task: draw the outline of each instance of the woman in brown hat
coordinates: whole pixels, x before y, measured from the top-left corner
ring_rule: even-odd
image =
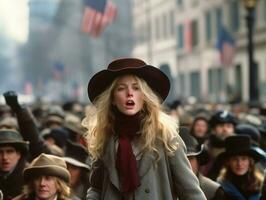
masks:
[[[67,169],[65,161],[61,158],[56,156],[43,153],[40,155],[31,162],[29,166],[25,169],[23,173],[24,179],[26,183],[23,193],[15,198],[15,200],[33,200],[37,199],[42,200],[66,200],[70,199],[70,189],[68,185],[70,179],[70,175]]]
[[[168,95],[170,84],[166,75],[158,69],[152,66],[148,65],[143,61],[135,58],[126,58],[113,61],[108,66],[107,70],[103,70],[95,74],[88,83],[88,94],[91,101],[96,108],[94,113],[87,113],[83,123],[88,129],[87,143],[89,151],[95,161],[92,168],[91,179],[91,186],[88,191],[87,196],[87,200],[92,199],[124,199],[167,200],[179,198],[183,200],[192,199],[198,200],[206,199],[199,186],[198,180],[192,171],[185,153],[185,146],[178,134],[178,127],[176,121],[163,111],[161,103]]]
[[[224,168],[222,169],[218,178],[218,181],[222,186],[225,192],[230,199],[239,200],[259,200],[259,196],[260,190],[262,185],[263,175],[258,172],[255,167],[255,163],[263,158],[261,154],[255,148],[251,147],[251,140],[249,136],[243,135],[239,135],[226,138],[225,143],[225,151],[216,158],[222,160],[224,164]]]

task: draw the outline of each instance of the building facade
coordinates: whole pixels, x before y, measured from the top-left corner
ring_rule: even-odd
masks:
[[[177,97],[195,97],[199,100],[216,102],[235,101],[249,101],[249,70],[247,48],[246,10],[241,0],[207,0],[203,1],[197,0],[190,0],[146,1],[134,0],[133,8],[134,30],[136,40],[133,55],[147,60],[158,67],[166,65],[170,67],[172,79],[174,84],[173,89],[172,96]],[[261,101],[266,101],[266,60],[265,56],[266,52],[266,0],[261,0],[257,3],[255,16],[254,35],[254,56],[258,69],[257,77],[259,89],[259,97]],[[232,45],[234,54],[230,63],[225,64],[221,61],[221,57],[217,42],[221,34],[221,26],[230,34],[234,41]]]

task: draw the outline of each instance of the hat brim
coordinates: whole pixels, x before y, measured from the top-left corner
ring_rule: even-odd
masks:
[[[116,71],[107,70],[103,70],[95,74],[90,80],[88,84],[88,95],[91,102],[93,103],[96,98],[97,97],[113,82],[116,77],[126,74],[132,74],[144,79],[154,92],[164,101],[166,98],[169,92],[170,88],[170,82],[167,76],[161,71],[157,68],[150,65],[144,65],[144,66],[137,68],[124,68],[120,70]]]
[[[23,142],[15,141],[1,141],[0,139],[0,146],[9,145],[15,147],[15,148],[23,153],[27,153],[29,149],[29,142],[27,141]]]
[[[225,151],[218,155],[217,159],[223,162],[224,161],[228,159],[233,156],[241,155],[245,155],[249,156],[254,159],[255,162],[257,162],[264,159],[265,161],[266,157],[265,152],[264,155],[258,151],[259,150],[253,147],[250,147],[252,148],[246,151],[242,151],[228,152]]]
[[[47,165],[45,166],[39,166],[28,168],[25,169],[23,173],[24,179],[27,182],[31,180],[35,177],[38,176],[43,175],[54,176],[59,178],[63,180],[67,183],[69,183],[70,177],[70,175],[66,168],[56,166],[54,165]]]
[[[77,167],[83,168],[87,170],[90,170],[89,166],[75,159],[69,157],[65,157],[62,159],[64,159],[66,163],[68,163]]]
[[[188,150],[186,155],[189,157],[192,156],[196,156],[200,155],[203,151],[204,147],[204,144],[203,144],[199,146],[201,147],[197,149],[199,150],[197,151],[190,151]]]

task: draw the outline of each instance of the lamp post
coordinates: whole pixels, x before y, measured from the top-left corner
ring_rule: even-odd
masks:
[[[247,25],[248,33],[248,51],[249,71],[249,99],[251,107],[253,105],[254,105],[258,102],[259,96],[258,86],[258,82],[257,71],[258,73],[257,65],[254,60],[254,49],[253,42],[254,14],[255,9],[257,1],[258,0],[242,0],[247,11],[246,21]]]

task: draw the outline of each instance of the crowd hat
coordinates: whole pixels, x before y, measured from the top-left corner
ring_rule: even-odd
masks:
[[[265,157],[257,151],[257,149],[252,147],[251,140],[249,136],[245,135],[232,135],[234,136],[230,136],[225,139],[225,151],[218,156],[220,160],[225,160],[233,156],[242,155],[247,155],[253,158],[255,161],[256,162],[262,159],[265,159]]]
[[[0,130],[0,146],[6,145],[10,145],[14,147],[19,151],[22,153],[27,153],[28,151],[29,142],[28,141],[24,141],[19,132],[16,131],[12,129],[4,129]]]
[[[47,175],[48,176],[53,176],[57,177],[61,179],[67,183],[69,183],[70,177],[65,161],[61,158],[57,156],[53,155],[50,155],[42,153],[32,161],[28,167],[24,169],[23,173],[24,179],[26,182],[37,176]]]
[[[71,131],[72,132],[73,132],[82,136],[83,136],[86,131],[86,129],[82,127],[80,118],[77,116],[73,114],[67,114],[65,118],[64,127]]]
[[[60,106],[56,105],[54,105],[49,108],[47,112],[47,116],[46,123],[55,122],[62,124],[64,122],[65,114],[63,110]]]
[[[77,143],[71,142],[73,141],[68,140],[66,146],[66,150],[64,160],[68,163],[77,167],[83,168],[87,170],[90,170],[90,168],[86,162],[87,158],[88,160],[88,153],[86,149],[81,145]]]
[[[165,100],[169,92],[170,86],[170,82],[168,78],[162,71],[157,68],[147,64],[143,61],[139,59],[133,58],[123,58],[115,60],[108,65],[107,69],[101,71],[95,74],[90,80],[88,84],[88,95],[91,102],[93,102],[112,82],[116,78],[121,75],[126,74],[133,74],[145,80],[154,92],[163,100]]]
[[[235,129],[235,133],[239,135],[246,135],[250,136],[252,144],[257,145],[259,145],[261,137],[261,135],[259,131],[255,126],[248,124],[240,124],[238,125],[237,125]]]
[[[209,122],[211,127],[215,127],[218,124],[231,123],[235,126],[237,123],[236,117],[230,112],[229,112],[225,110],[221,110],[219,111],[218,111],[211,116],[210,122]]]
[[[201,154],[203,150],[203,143],[201,146],[198,142],[194,137],[190,135],[188,128],[184,127],[180,127],[179,132],[180,135],[186,146],[187,150],[186,156],[197,156]]]

